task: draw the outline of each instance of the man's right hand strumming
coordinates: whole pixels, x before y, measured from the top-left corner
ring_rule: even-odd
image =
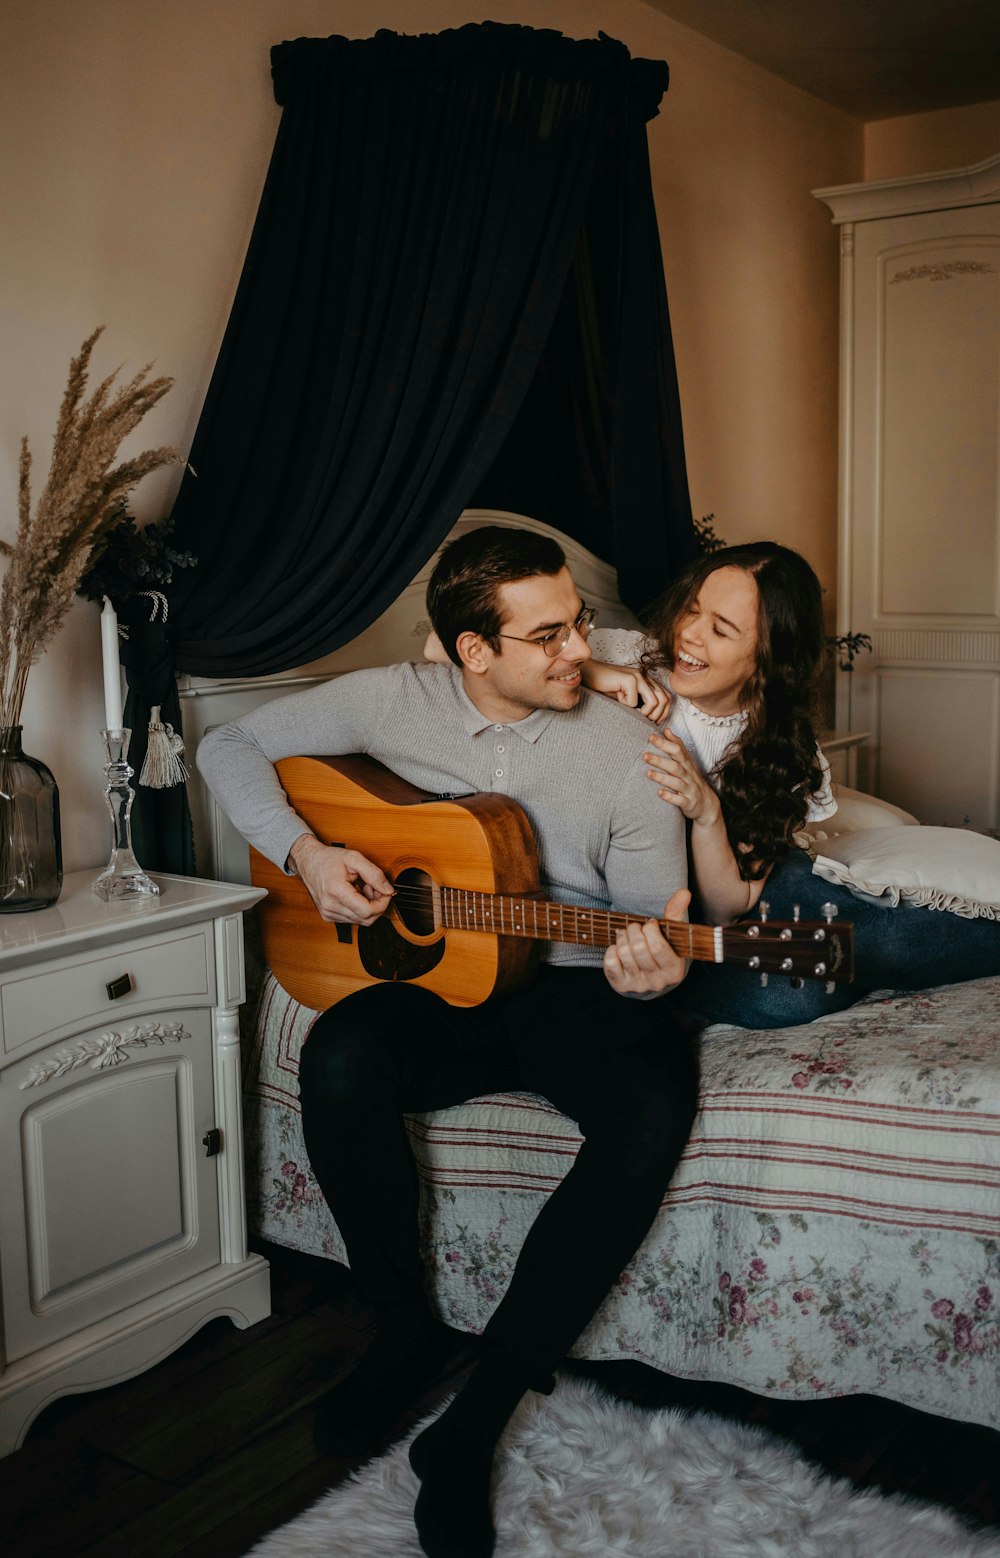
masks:
[[[357,851],[323,844],[312,834],[304,833],[295,840],[289,853],[289,861],[309,892],[322,918],[326,921],[370,925],[388,908],[394,894],[393,886],[380,868]]]

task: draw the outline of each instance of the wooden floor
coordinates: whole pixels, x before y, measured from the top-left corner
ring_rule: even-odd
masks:
[[[225,1320],[210,1322],[158,1366],[117,1387],[55,1401],[35,1422],[21,1450],[0,1462],[0,1550],[35,1558],[46,1555],[90,1555],[101,1558],[240,1558],[262,1535],[293,1517],[350,1470],[315,1453],[310,1439],[315,1398],[349,1369],[371,1335],[371,1317],[353,1293],[348,1272],[332,1263],[257,1244],[272,1263],[273,1315],[244,1333]],[[579,1366],[628,1398],[649,1406],[671,1405],[716,1411],[770,1428],[794,1441],[808,1457],[855,1483],[932,1498],[1000,1531],[1000,1433],[939,1420],[871,1397],[805,1403],[773,1402],[732,1389],[677,1382],[637,1364]],[[451,1374],[412,1406],[412,1423],[462,1379],[476,1348],[470,1339]]]

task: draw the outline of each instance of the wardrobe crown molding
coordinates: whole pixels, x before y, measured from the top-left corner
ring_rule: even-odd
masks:
[[[813,196],[828,205],[837,224],[996,202],[1000,197],[1000,154],[968,167],[894,179],[863,182],[814,190]]]

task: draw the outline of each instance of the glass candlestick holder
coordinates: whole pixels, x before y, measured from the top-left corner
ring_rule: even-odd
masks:
[[[158,896],[160,889],[154,881],[143,872],[132,850],[130,816],[133,799],[133,790],[129,782],[135,772],[126,760],[132,731],[128,728],[101,731],[109,757],[104,771],[107,779],[106,797],[113,821],[113,844],[109,865],[94,881],[92,891],[104,901]]]

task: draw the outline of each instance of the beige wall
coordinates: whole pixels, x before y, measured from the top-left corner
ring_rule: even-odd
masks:
[[[622,39],[634,53],[668,59],[673,83],[648,133],[677,352],[694,509],[731,541],[769,535],[802,548],[821,574],[832,611],[835,576],[838,265],[836,231],[810,190],[862,177],[863,128],[635,0],[500,0],[485,7],[458,0],[86,0],[7,0],[0,71],[0,207],[5,216],[0,271],[0,535],[14,532],[18,438],[30,434],[40,486],[69,358],[96,323],[108,326],[95,358],[96,374],[152,361],[177,384],[134,436],[127,451],[165,442],[189,446],[242,261],[279,115],[270,90],[268,47],[293,36],[434,30],[489,16],[591,37],[601,28]],[[98,736],[102,715],[97,607],[80,602],[44,660],[32,673],[25,713],[25,747],[49,761],[61,785],[67,867],[104,862],[109,845]],[[136,512],[152,518],[169,506],[176,476],[152,477],[136,491]]]
[[[971,166],[1000,152],[1000,100],[969,106],[872,122],[864,127],[864,179],[869,180],[891,179]]]

